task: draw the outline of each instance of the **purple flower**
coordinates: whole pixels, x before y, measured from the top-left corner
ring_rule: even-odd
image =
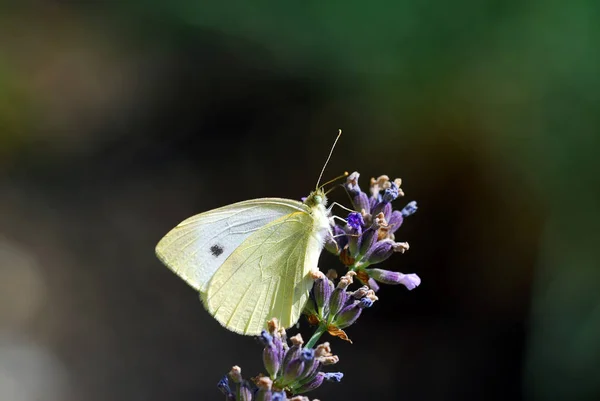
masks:
[[[411,201],[403,208],[401,212],[403,217],[405,217],[409,216],[413,214],[417,211],[417,202],[415,201]]]
[[[376,281],[384,282],[375,277],[370,277],[365,270],[371,265],[380,263],[386,260],[394,253],[404,253],[408,248],[408,242],[396,242],[396,233],[403,223],[405,218],[415,213],[417,209],[416,201],[411,201],[400,210],[394,210],[392,204],[398,197],[404,196],[400,179],[391,180],[387,175],[381,175],[377,179],[372,178],[370,184],[370,196],[361,190],[358,181],[360,175],[356,171],[349,176],[344,186],[351,198],[355,211],[348,215],[346,225],[335,225],[332,230],[336,238],[334,247],[326,240],[326,249],[339,256],[340,260],[347,266],[349,270],[357,272],[357,278],[364,284],[368,284],[372,288],[377,289]],[[330,305],[341,308],[340,302],[343,297],[334,290],[331,296]],[[409,282],[407,287],[412,287]]]
[[[420,285],[421,281],[418,275],[414,274],[406,274],[374,268],[375,269],[366,269],[366,271],[369,276],[377,281],[387,284],[402,284],[409,290],[413,289]]]
[[[336,287],[331,294],[329,301],[319,312],[314,312],[318,309],[313,303],[316,298],[313,295],[305,307],[304,313],[309,316],[309,322],[325,325],[330,334],[344,337],[345,333],[336,330],[344,329],[355,323],[364,309],[372,306],[374,301],[377,300],[373,290],[366,286],[364,286],[354,291],[348,291],[347,289],[352,283],[356,272],[348,272],[345,276],[341,277]],[[330,286],[333,287],[333,282],[328,278],[325,279],[331,282]],[[315,293],[318,289],[313,288],[311,293]]]
[[[396,184],[392,182],[389,188],[386,188],[381,195],[382,202],[387,203],[389,203],[396,199],[399,195],[399,188]]]
[[[336,363],[340,359],[331,353],[328,343],[319,345],[316,349],[304,347],[304,342],[300,334],[293,336],[288,339],[284,329],[280,326],[276,319],[272,319],[268,324],[268,330],[263,331],[258,338],[265,346],[263,353],[263,358],[269,377],[261,377],[254,380],[255,384],[243,379],[240,368],[236,366],[219,382],[218,387],[228,400],[255,401],[287,400],[286,391],[292,394],[297,394],[311,390],[321,385],[324,380],[335,381],[330,374],[325,374],[320,370],[327,365]],[[235,389],[230,386],[230,382],[236,383]],[[323,276],[325,281],[330,281],[327,277]],[[325,286],[334,286],[331,282]],[[292,345],[287,345],[289,340]]]
[[[282,392],[277,392],[273,393],[271,397],[271,401],[286,401],[287,399],[286,395],[284,391],[280,391]]]
[[[364,221],[362,216],[361,213],[355,212],[353,212],[348,215],[347,220],[347,224],[352,228],[357,230],[362,228],[364,225]]]
[[[227,376],[225,376],[218,382],[217,386],[220,391],[225,395],[227,400],[235,400],[235,396],[232,391],[229,385],[229,381]]]
[[[325,373],[324,375],[324,379],[327,381],[340,382],[344,375],[340,372],[335,372],[331,373]]]

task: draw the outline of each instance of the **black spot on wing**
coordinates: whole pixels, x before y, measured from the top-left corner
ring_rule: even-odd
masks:
[[[217,244],[210,246],[210,248],[211,254],[216,257],[220,256],[223,252],[223,247]]]

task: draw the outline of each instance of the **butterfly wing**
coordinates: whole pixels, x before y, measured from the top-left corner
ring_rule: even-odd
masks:
[[[273,317],[277,318],[286,329],[296,323],[308,298],[313,282],[310,271],[317,268],[318,258],[322,248],[322,241],[315,231],[315,221],[307,208],[303,211],[296,211],[271,222],[258,230],[250,236],[237,248],[214,274],[202,298],[206,308],[222,325],[231,330],[242,334],[253,335],[259,334],[266,326],[266,322]]]
[[[239,245],[265,225],[291,213],[305,210],[305,206],[298,201],[276,198],[263,198],[236,203],[196,215],[185,220],[163,237],[156,247],[156,254],[163,263],[198,291],[205,291],[209,281],[217,269],[223,264]]]

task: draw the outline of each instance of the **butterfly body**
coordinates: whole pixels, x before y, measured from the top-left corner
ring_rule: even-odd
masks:
[[[185,220],[167,234],[157,245],[156,254],[162,262],[199,292],[205,308],[226,328],[242,334],[257,335],[265,328],[267,320],[276,316],[284,327],[289,327],[296,323],[308,298],[313,282],[312,271],[317,269],[317,262],[330,226],[325,194],[318,188],[302,202],[278,198],[264,198],[240,202],[197,215]]]

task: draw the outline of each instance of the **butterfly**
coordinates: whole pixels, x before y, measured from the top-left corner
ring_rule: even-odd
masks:
[[[263,198],[244,201],[215,209],[193,216],[183,221],[164,236],[156,246],[156,255],[170,269],[200,293],[200,297],[207,311],[220,323],[229,330],[246,335],[257,335],[266,327],[268,319],[277,318],[284,328],[292,327],[299,319],[313,284],[318,261],[327,235],[331,234],[332,218],[323,186],[347,175],[347,173],[319,187],[323,173],[341,133],[340,129],[319,177],[316,188],[302,201],[279,198]]]

